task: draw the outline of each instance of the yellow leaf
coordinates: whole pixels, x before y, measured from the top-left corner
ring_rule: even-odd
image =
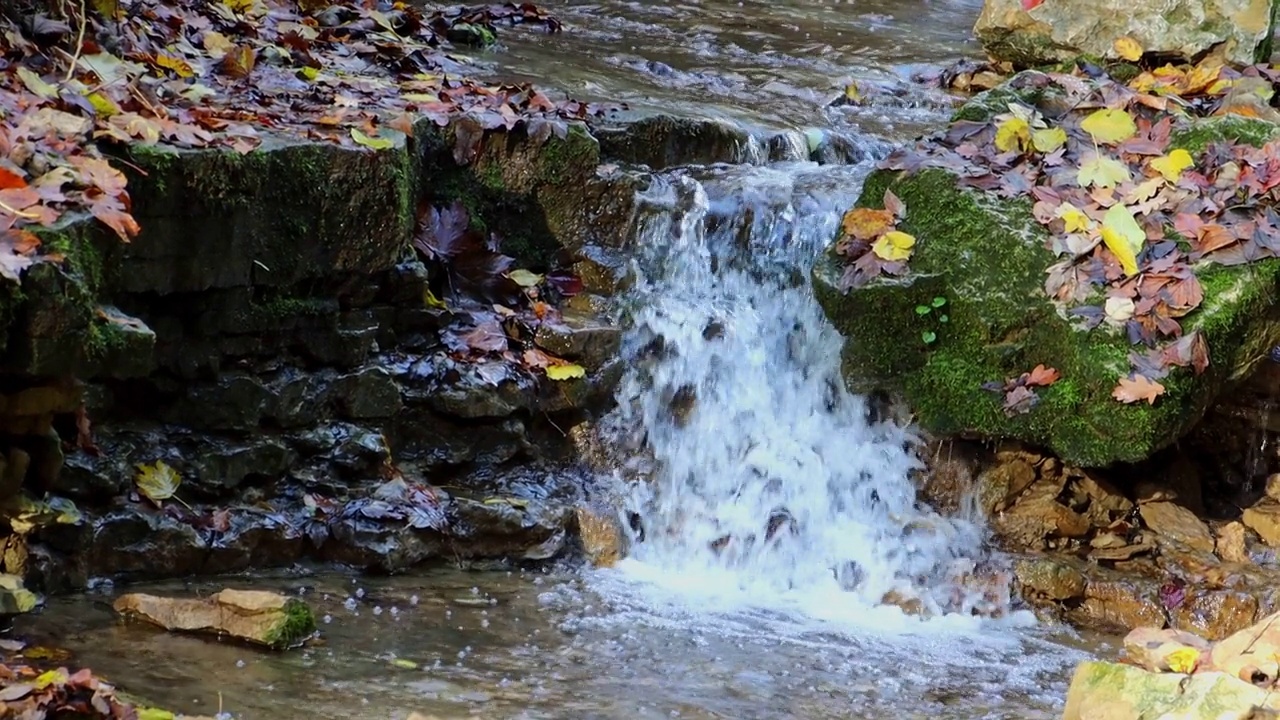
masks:
[[[398,668],[413,670],[419,667],[417,663],[408,659],[396,658],[390,661],[390,664]]]
[[[561,365],[551,365],[545,369],[548,379],[560,381],[578,378],[582,378],[586,376],[585,368],[576,364],[565,364]]]
[[[189,78],[194,76],[195,72],[191,65],[181,58],[161,53],[156,55],[155,64],[159,67],[171,70],[181,78]]]
[[[406,93],[401,96],[407,102],[421,104],[437,103],[441,100],[438,95],[430,93]]]
[[[1150,160],[1150,167],[1158,172],[1170,183],[1176,183],[1180,178],[1184,170],[1193,166],[1194,162],[1190,154],[1187,150],[1179,148],[1174,150],[1167,155]]]
[[[1186,74],[1185,85],[1181,90],[1183,95],[1191,95],[1199,93],[1207,89],[1218,80],[1223,66],[1214,61],[1208,61],[1195,66]]]
[[[238,12],[245,12],[252,8],[255,0],[222,0],[223,4],[233,11]]]
[[[423,301],[426,308],[433,309],[447,309],[446,303],[436,297],[429,287],[424,286],[423,291]]]
[[[137,711],[138,720],[175,720],[175,716],[172,712],[157,708],[142,708]]]
[[[298,74],[300,78],[310,82],[314,82],[319,77],[320,73],[319,69],[309,66],[305,66],[299,69]]]
[[[1090,229],[1092,222],[1088,215],[1070,203],[1064,202],[1059,207],[1057,211],[1057,216],[1065,221],[1065,231],[1069,233],[1086,232]]]
[[[994,142],[997,149],[1001,152],[1022,151],[1031,143],[1030,126],[1026,119],[1016,116],[1011,116],[998,124]]]
[[[350,131],[351,136],[356,143],[374,150],[385,150],[394,147],[394,141],[388,138],[368,136],[357,128],[352,128]]]
[[[1067,136],[1064,130],[1060,128],[1048,128],[1033,131],[1031,135],[1031,141],[1034,148],[1038,151],[1046,154],[1054,152],[1063,146],[1067,140]]]
[[[1096,142],[1104,144],[1118,144],[1134,136],[1137,132],[1137,127],[1132,117],[1125,111],[1113,109],[1100,109],[1091,114],[1082,121],[1081,128],[1091,135]]]
[[[860,103],[862,100],[862,96],[859,88],[856,83],[851,82],[845,89],[844,94],[846,100],[852,103]]]
[[[897,230],[886,233],[874,242],[872,246],[872,252],[878,257],[887,261],[901,261],[909,259],[916,241],[913,236]]]
[[[176,471],[160,459],[150,465],[139,465],[135,482],[140,492],[146,497],[158,505],[163,501],[172,498],[181,482],[181,477]]]
[[[518,269],[509,273],[508,277],[518,285],[525,288],[529,288],[537,286],[544,279],[543,275],[533,273],[524,269]]]
[[[1188,647],[1183,647],[1168,654],[1165,659],[1171,671],[1182,674],[1190,674],[1194,671],[1200,656],[1200,652],[1194,648]]]
[[[123,17],[123,13],[121,9],[119,0],[91,0],[91,7],[104,17],[111,19],[118,20]]]
[[[61,669],[47,671],[38,676],[33,683],[36,690],[43,690],[52,685],[65,685],[69,678],[65,670]]]
[[[1132,276],[1138,273],[1136,257],[1146,240],[1146,233],[1138,224],[1129,209],[1123,205],[1118,204],[1111,207],[1104,217],[1101,234],[1104,243],[1119,261],[1126,275]]]
[[[1080,165],[1077,177],[1078,184],[1082,187],[1093,187],[1111,188],[1130,179],[1130,174],[1127,166],[1115,159],[1098,155],[1094,155]]]
[[[1126,36],[1115,39],[1113,47],[1119,57],[1130,62],[1135,62],[1142,58],[1144,51],[1142,45],[1132,37]]]
[[[18,66],[16,73],[27,89],[34,94],[44,99],[56,99],[58,96],[58,91],[56,87],[42,79],[38,74],[23,66]]]
[[[211,58],[219,60],[235,48],[235,44],[226,36],[221,33],[214,31],[207,31],[202,38],[202,43],[204,48]]]
[[[122,111],[114,100],[99,91],[88,94],[87,99],[92,106],[99,117],[108,118]]]

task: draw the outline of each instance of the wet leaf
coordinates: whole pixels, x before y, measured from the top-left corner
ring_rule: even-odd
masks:
[[[1200,657],[1200,653],[1197,649],[1190,647],[1183,647],[1169,653],[1164,659],[1173,673],[1190,674],[1194,672],[1198,664]]]
[[[536,274],[524,269],[517,269],[508,273],[508,277],[521,287],[528,288],[536,287],[544,280],[544,276],[540,274]]]
[[[50,670],[43,673],[34,680],[33,685],[36,690],[42,690],[52,685],[63,685],[67,683],[69,677],[67,671],[62,668]]]
[[[1134,136],[1137,132],[1137,127],[1132,116],[1125,111],[1107,108],[1095,111],[1081,122],[1081,128],[1092,136],[1095,141],[1101,144],[1118,144]]]
[[[176,499],[174,494],[181,483],[181,476],[161,459],[149,465],[138,465],[135,482],[140,493],[157,505],[161,505],[165,499]]]
[[[1031,144],[1032,140],[1031,129],[1027,120],[1016,115],[1012,115],[999,122],[994,140],[995,147],[1001,152],[1020,152],[1026,150]]]
[[[392,139],[383,137],[372,137],[366,134],[357,128],[350,128],[350,134],[353,140],[360,145],[375,150],[384,150],[391,149],[395,144]]]
[[[1065,202],[1056,210],[1056,215],[1064,221],[1066,233],[1074,233],[1087,232],[1093,227],[1093,222],[1091,218],[1078,208],[1071,204]]]
[[[184,60],[180,58],[162,53],[156,55],[155,62],[156,66],[173,72],[180,78],[189,78],[194,76],[195,72],[191,65]]]
[[[398,668],[410,670],[415,670],[419,668],[419,665],[415,662],[407,659],[399,658],[395,658],[390,661],[391,665]]]
[[[585,369],[581,365],[573,364],[561,364],[548,366],[545,370],[547,377],[552,380],[561,381],[585,377],[586,373]]]
[[[1060,148],[1066,143],[1067,137],[1066,132],[1061,128],[1048,128],[1033,131],[1031,137],[1033,147],[1039,152],[1047,154],[1054,152]]]
[[[58,98],[58,91],[55,86],[45,81],[36,73],[25,67],[19,66],[16,70],[17,75],[28,91],[41,98],[48,100],[53,100]]]
[[[856,208],[846,213],[842,220],[842,228],[844,235],[860,240],[872,240],[891,229],[894,223],[894,214],[888,210],[877,210],[866,208]]]

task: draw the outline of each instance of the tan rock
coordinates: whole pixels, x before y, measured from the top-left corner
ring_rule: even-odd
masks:
[[[128,617],[136,617],[173,631],[226,635],[279,649],[295,646],[305,640],[315,629],[314,619],[309,608],[301,600],[270,592],[226,589],[207,598],[169,598],[144,594],[126,594],[117,599],[113,606],[116,612]]]
[[[1171,670],[1167,659],[1173,652],[1189,648],[1201,653],[1207,653],[1210,649],[1209,642],[1194,633],[1173,629],[1159,629],[1152,627],[1140,627],[1131,631],[1124,639],[1124,649],[1128,660],[1154,672],[1163,672]]]
[[[1246,537],[1247,529],[1241,522],[1233,521],[1218,528],[1216,535],[1216,541],[1215,546],[1217,555],[1225,561],[1237,563],[1247,563],[1252,562],[1248,554]]]
[[[585,556],[597,567],[611,567],[623,557],[626,538],[616,513],[608,512],[602,508],[578,506],[575,511],[577,525]]]
[[[1221,672],[1198,672],[1190,676],[1176,673],[1154,673],[1133,665],[1088,660],[1077,667],[1068,692],[1062,720],[1246,720],[1255,707],[1280,709],[1280,694],[1253,685]]]
[[[1028,66],[1073,60],[1082,55],[1120,60],[1115,41],[1122,38],[1131,38],[1148,53],[1192,59],[1214,49],[1225,62],[1249,64],[1259,60],[1270,34],[1270,0],[1082,0],[1048,0],[1027,11],[1022,0],[987,0],[973,30],[991,57]]]
[[[1060,478],[1038,480],[1018,497],[1014,506],[991,519],[991,526],[995,533],[1016,548],[1044,549],[1046,538],[1072,538],[1085,536],[1092,529],[1088,519],[1056,501],[1066,479]]]
[[[1014,565],[1014,576],[1022,587],[1024,596],[1036,595],[1056,601],[1072,599],[1083,596],[1086,586],[1086,579],[1082,572],[1064,559],[1049,557],[1037,557],[1017,560]]]
[[[1151,502],[1140,505],[1140,514],[1147,527],[1157,534],[1180,542],[1194,549],[1211,553],[1214,549],[1214,539],[1207,525],[1188,509],[1170,502]]]
[[[982,472],[977,479],[979,500],[983,510],[989,514],[999,512],[1006,509],[1028,488],[1036,481],[1036,471],[1032,464],[1021,458],[1016,457],[1000,463]]]
[[[1244,510],[1242,517],[1243,524],[1256,532],[1266,544],[1272,547],[1280,547],[1280,503],[1264,500]]]
[[[1079,606],[1068,611],[1067,616],[1078,624],[1091,628],[1106,631],[1127,631],[1134,628],[1146,626],[1162,627],[1165,623],[1165,614],[1158,600],[1157,585],[1154,581],[1125,577],[1110,571],[1090,577],[1085,592],[1085,598]]]
[[[1077,484],[1090,500],[1087,514],[1091,521],[1098,525],[1104,526],[1109,524],[1114,520],[1128,513],[1133,507],[1134,503],[1109,482],[1101,478],[1087,474],[1077,480]]]
[[[1280,612],[1270,615],[1222,640],[1213,647],[1210,658],[1213,668],[1248,682],[1274,682],[1280,675]]]
[[[1280,473],[1268,475],[1265,485],[1265,496],[1280,503]]]

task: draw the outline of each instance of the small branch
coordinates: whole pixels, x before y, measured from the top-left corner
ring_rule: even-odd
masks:
[[[86,5],[85,0],[80,0],[79,5],[79,31],[71,62],[63,82],[67,83],[73,78],[80,56],[83,50],[85,37],[88,21]]]

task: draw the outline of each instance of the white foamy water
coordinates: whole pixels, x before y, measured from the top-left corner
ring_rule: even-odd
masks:
[[[632,577],[717,608],[740,606],[798,609],[814,619],[845,620],[876,626],[903,621],[897,609],[877,608],[886,594],[917,599],[930,614],[953,613],[957,619],[1003,601],[984,597],[961,582],[984,562],[981,526],[961,518],[945,518],[918,504],[909,473],[917,466],[909,430],[869,420],[866,401],[845,391],[839,372],[841,338],[825,319],[808,286],[808,268],[834,236],[843,212],[852,204],[867,168],[798,163],[763,167],[724,167],[666,174],[642,197],[643,219],[635,239],[640,279],[629,297],[630,326],[624,346],[629,368],[619,394],[619,408],[607,425],[624,460],[620,475],[630,486],[629,510],[641,518],[642,532],[623,568]]]

